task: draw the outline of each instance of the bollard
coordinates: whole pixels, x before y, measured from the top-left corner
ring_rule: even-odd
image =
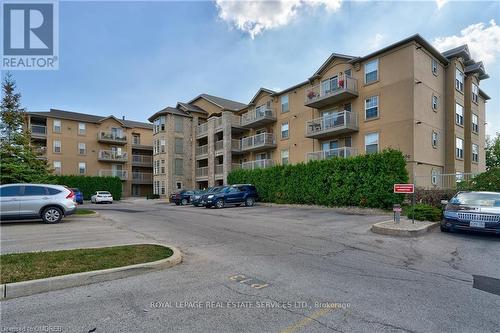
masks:
[[[394,217],[394,221],[395,223],[399,223],[400,222],[401,208],[400,204],[394,204],[393,207]]]

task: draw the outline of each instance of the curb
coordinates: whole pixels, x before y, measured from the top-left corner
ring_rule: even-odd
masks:
[[[437,222],[426,222],[425,221],[426,225],[418,227],[414,229],[397,229],[393,227],[387,226],[385,224],[393,221],[392,220],[386,221],[376,223],[372,225],[371,230],[374,233],[385,235],[405,237],[415,237],[423,235],[428,233],[435,228],[441,223]]]
[[[291,208],[319,209],[330,210],[336,212],[342,213],[348,215],[392,215],[392,211],[388,212],[377,208],[362,208],[354,206],[331,206],[333,207],[316,205],[294,204],[282,204],[263,202],[258,202],[258,206],[259,205],[266,207]]]
[[[74,214],[64,217],[67,218],[95,218],[100,216],[99,212],[95,212],[92,214],[86,214],[80,215]]]
[[[16,298],[41,293],[63,289],[119,279],[138,275],[172,267],[182,262],[182,257],[181,253],[177,248],[168,246],[173,252],[170,257],[156,261],[107,269],[77,273],[41,279],[33,280],[4,284],[0,284],[0,300]],[[152,245],[161,245],[167,247],[163,244],[145,243]]]

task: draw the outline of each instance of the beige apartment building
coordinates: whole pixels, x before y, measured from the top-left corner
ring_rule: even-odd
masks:
[[[28,112],[26,122],[31,131],[32,143],[40,158],[46,159],[56,174],[69,175],[110,176],[119,177],[123,183],[123,196],[144,196],[152,193],[152,148],[152,124],[121,119],[111,116],[106,117],[52,109],[47,112]]]
[[[229,172],[236,168],[250,169],[329,158],[334,156],[346,157],[375,152],[390,147],[403,151],[411,179],[421,186],[440,186],[438,179],[440,174],[454,174],[458,177],[465,173],[477,173],[485,170],[485,103],[489,98],[480,88],[480,81],[488,77],[482,63],[473,60],[466,45],[441,53],[419,35],[415,35],[370,54],[360,57],[333,53],[307,80],[279,92],[260,88],[249,103],[245,104],[206,94],[202,94],[188,102],[165,108],[149,118],[154,124],[154,193],[165,195],[180,188],[203,188],[225,183]]]

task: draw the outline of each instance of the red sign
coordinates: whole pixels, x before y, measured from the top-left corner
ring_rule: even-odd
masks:
[[[414,184],[394,184],[394,189],[393,187],[394,193],[414,193]]]

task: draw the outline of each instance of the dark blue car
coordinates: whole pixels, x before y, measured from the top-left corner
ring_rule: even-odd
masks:
[[[207,190],[202,190],[196,191],[191,200],[191,202],[195,207],[204,206],[204,204],[202,201],[203,196],[208,193],[212,193],[217,192],[224,188],[223,186],[218,186],[216,187],[211,187]]]
[[[171,194],[170,198],[170,202],[174,203],[177,205],[186,205],[190,203],[191,203],[192,198],[195,194],[198,191],[188,190],[182,190]]]
[[[444,211],[444,217],[441,223],[441,231],[445,232],[459,230],[466,230],[496,234],[500,234],[500,193],[496,192],[459,192],[448,202],[443,202],[447,204]]]
[[[248,207],[253,206],[258,199],[258,195],[255,186],[248,184],[237,185],[227,186],[223,188],[218,192],[210,193],[205,194],[202,198],[203,203],[206,208],[214,207],[217,208],[221,208],[225,207],[229,205],[234,205],[239,206],[243,204]]]
[[[74,192],[75,198],[75,202],[79,204],[83,204],[84,203],[83,198],[83,193],[77,188],[72,188],[70,189]]]

